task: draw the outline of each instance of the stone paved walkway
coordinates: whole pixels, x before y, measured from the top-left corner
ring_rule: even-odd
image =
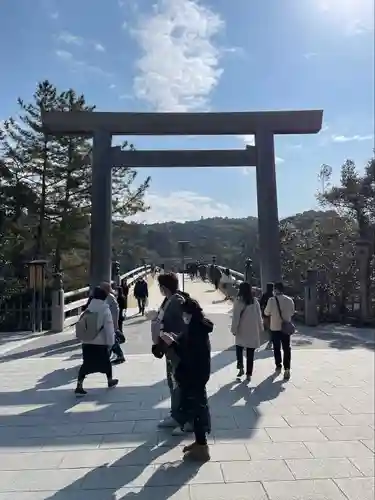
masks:
[[[128,362],[115,369],[121,385],[114,390],[106,390],[103,378],[95,375],[87,379],[88,396],[78,402],[72,394],[80,356],[74,344],[60,346],[54,336],[56,347],[31,343],[0,358],[0,500],[277,500],[374,500],[374,344],[351,344],[351,348],[327,342],[316,348],[301,346],[293,352],[292,379],[287,383],[272,376],[273,361],[269,351],[260,350],[257,354],[254,377],[250,385],[236,382],[234,356],[228,331],[229,314],[215,313],[213,303],[222,299],[207,286],[189,284],[220,325],[213,335],[213,374],[208,386],[214,431],[210,437],[212,461],[200,467],[182,462],[182,446],[192,438],[182,439],[156,430],[157,421],[168,412],[169,403],[163,362],[153,358],[147,351],[128,355]],[[129,345],[138,345],[133,337],[139,335],[147,342],[146,323],[129,324]],[[216,349],[221,343],[229,347]]]

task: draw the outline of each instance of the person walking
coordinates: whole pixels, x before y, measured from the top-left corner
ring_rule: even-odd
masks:
[[[82,344],[82,352],[83,362],[79,370],[75,395],[84,397],[87,393],[82,386],[87,375],[95,373],[102,373],[106,375],[109,388],[115,387],[119,381],[113,378],[111,362],[110,361],[110,350],[114,343],[115,331],[111,313],[107,301],[107,293],[100,287],[96,287],[93,292],[92,297],[85,311],[81,316],[76,325],[76,335]]]
[[[118,327],[121,332],[123,332],[123,328],[124,316],[126,309],[126,302],[127,302],[123,292],[123,289],[120,285],[117,290],[117,301],[119,308],[119,312]]]
[[[151,323],[151,328],[153,347],[158,345],[161,334],[172,334],[176,340],[187,331],[187,326],[183,319],[183,312],[182,307],[185,301],[181,291],[179,293],[179,284],[178,277],[173,273],[166,273],[158,276],[158,282],[161,294],[165,297],[156,316]],[[178,387],[175,382],[173,375],[175,357],[172,351],[166,355],[166,376],[171,398],[171,408],[170,415],[161,421],[158,426],[160,428],[172,428],[175,435],[191,431],[192,427],[188,422],[182,429],[175,417],[179,410],[180,406],[180,392]]]
[[[119,334],[118,336],[119,326],[120,310],[117,298],[114,294],[113,288],[109,282],[102,282],[100,286],[106,292],[107,296],[106,301],[109,307],[112,317],[113,322],[115,329],[115,340],[110,353],[114,353],[116,357],[112,362],[114,364],[121,364],[125,362],[125,357],[122,350],[119,340]]]
[[[267,283],[266,288],[266,292],[262,294],[260,301],[260,305],[263,319],[264,328],[268,333],[268,335],[269,339],[265,349],[271,350],[273,345],[272,342],[272,338],[270,328],[270,321],[269,317],[265,316],[264,313],[266,307],[269,299],[273,297],[274,289],[274,284],[272,283]]]
[[[220,280],[220,286],[225,296],[225,300],[229,300],[232,296],[233,298],[233,279],[229,268],[226,268],[223,273]]]
[[[261,311],[259,303],[256,298],[253,297],[251,285],[246,282],[242,282],[239,287],[238,298],[234,301],[231,331],[235,338],[237,365],[238,373],[236,378],[241,378],[244,374],[244,349],[246,349],[246,375],[247,381],[250,381],[253,374],[254,358],[255,350],[260,347],[260,338],[263,331],[263,323]]]
[[[209,335],[213,330],[213,323],[205,317],[201,307],[197,301],[191,298],[188,294],[184,294],[184,300],[182,307],[184,323],[188,326],[186,330],[176,341],[173,335],[162,333],[157,344],[154,349],[154,355],[159,358],[172,352],[176,359],[173,375],[180,392],[180,404],[177,412],[172,414],[182,430],[187,423],[192,422],[195,441],[191,444],[184,447],[183,451],[185,459],[203,462],[210,460],[210,456],[207,437],[211,430],[211,420],[206,388],[211,372],[211,348]]]
[[[148,287],[147,283],[142,276],[138,278],[134,287],[134,296],[136,299],[138,304],[139,312],[142,316],[145,314],[145,310],[146,304],[148,297]]]
[[[120,286],[121,286],[124,298],[124,305],[123,312],[124,320],[127,312],[128,304],[129,286],[126,278],[122,278]]]
[[[274,296],[269,299],[264,312],[264,315],[270,318],[270,326],[276,369],[277,374],[281,373],[282,365],[284,368],[284,380],[290,380],[291,358],[291,341],[290,334],[283,331],[283,323],[290,323],[295,312],[295,305],[292,298],[284,294],[284,284],[280,282],[274,284]],[[283,358],[281,352],[281,347],[283,351]]]

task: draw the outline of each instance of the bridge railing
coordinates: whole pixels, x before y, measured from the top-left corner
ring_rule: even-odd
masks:
[[[86,304],[89,296],[90,287],[87,286],[79,289],[63,293],[62,301],[63,307],[63,329],[74,325],[78,320],[83,308]],[[148,275],[151,270],[151,265],[142,266],[132,270],[120,276],[120,279],[126,278],[129,286],[132,286],[139,277]],[[61,327],[56,329],[61,330]]]

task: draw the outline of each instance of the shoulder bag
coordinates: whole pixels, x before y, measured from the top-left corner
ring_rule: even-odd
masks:
[[[287,335],[291,335],[295,333],[296,329],[294,324],[290,321],[288,321],[284,320],[282,314],[280,304],[277,296],[275,296],[275,298],[277,306],[281,321],[282,324],[281,329],[282,332]]]

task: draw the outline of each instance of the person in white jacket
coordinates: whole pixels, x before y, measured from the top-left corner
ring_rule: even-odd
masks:
[[[115,330],[111,312],[108,303],[106,302],[107,294],[101,287],[95,287],[92,298],[86,310],[90,313],[94,313],[91,318],[96,318],[96,325],[92,325],[92,328],[96,328],[94,335],[90,335],[91,340],[82,341],[82,346],[83,362],[79,370],[76,390],[75,393],[79,396],[87,394],[83,387],[83,383],[86,376],[93,373],[102,373],[106,375],[109,388],[114,387],[118,384],[118,380],[113,378],[110,357],[110,351],[115,341]]]
[[[260,305],[257,299],[253,297],[251,285],[246,282],[242,282],[239,287],[238,298],[234,301],[231,331],[235,337],[237,364],[238,373],[237,378],[241,378],[244,374],[243,352],[245,347],[247,360],[246,373],[247,380],[250,382],[253,370],[255,350],[260,347],[260,338],[264,328],[263,323]]]

